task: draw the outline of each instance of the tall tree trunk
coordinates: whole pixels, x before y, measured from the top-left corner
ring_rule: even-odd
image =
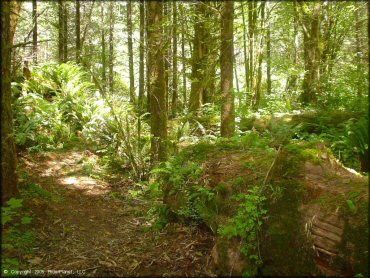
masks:
[[[105,34],[105,25],[104,6],[104,2],[101,2],[101,20],[103,23],[101,28],[102,28],[101,32],[101,37],[102,51],[101,55],[102,61],[102,83],[104,88],[106,85],[106,53]]]
[[[169,25],[170,19],[170,13],[169,2],[165,1],[163,4],[164,10],[163,8],[164,14],[164,23],[165,21],[164,28],[164,35],[166,43],[165,43],[164,47],[165,47],[164,57],[164,61],[165,87],[166,107],[166,111],[169,111],[169,95],[170,89],[169,91],[170,86],[169,82],[170,68],[170,49],[171,51],[170,45],[171,41],[170,30],[170,23]]]
[[[315,3],[314,10],[312,16],[308,15],[305,15],[305,25],[307,30],[309,30],[309,33],[305,32],[304,35],[304,41],[305,63],[305,73],[303,83],[303,92],[301,96],[301,100],[304,105],[317,101],[317,97],[320,93],[320,50],[319,46],[320,28],[320,22],[319,18],[321,9],[321,3]],[[310,26],[309,28],[306,27]]]
[[[144,42],[144,31],[145,25],[144,27],[145,19],[145,4],[142,2],[139,3],[140,21],[140,34],[139,55],[139,93],[138,100],[139,110],[139,114],[143,113],[142,108],[143,110],[144,92]]]
[[[220,63],[221,67],[221,97],[222,101],[221,106],[221,137],[230,137],[234,135],[235,127],[234,96],[232,92],[233,78],[233,28],[234,6],[234,1],[222,1],[221,20],[221,59]]]
[[[260,10],[261,14],[260,33],[260,38],[257,56],[258,57],[257,78],[256,86],[255,101],[253,106],[254,110],[258,110],[261,99],[261,97],[262,91],[261,93],[262,79],[262,68],[263,48],[263,40],[264,36],[263,32],[264,26],[265,3],[267,2],[261,2]]]
[[[254,42],[255,38],[254,33],[255,26],[254,11],[256,9],[255,5],[255,1],[249,1],[248,4],[248,21],[249,41],[249,80],[250,88],[252,95],[252,97],[255,92],[254,77]]]
[[[130,90],[130,102],[134,102],[135,100],[135,94],[134,73],[133,54],[133,50],[132,29],[132,2],[133,1],[129,0],[127,2],[127,24],[128,44],[129,65],[129,70]]]
[[[62,63],[64,60],[64,45],[63,47],[64,41],[63,33],[64,31],[64,18],[63,20],[64,14],[64,9],[63,7],[64,5],[62,0],[58,0],[58,59],[59,63]]]
[[[178,79],[177,69],[178,65],[177,64],[177,11],[176,2],[174,1],[172,2],[173,14],[173,24],[172,22],[173,28],[172,32],[173,44],[173,48],[172,46],[173,54],[172,68],[173,66],[172,75],[172,105],[171,109],[173,117],[174,115],[175,117],[177,112],[178,106],[178,82],[177,77]]]
[[[361,59],[362,53],[362,44],[360,39],[361,29],[361,20],[359,10],[360,6],[356,6],[358,7],[355,7],[355,34],[356,54],[356,58],[355,63],[356,61],[357,77],[356,83],[357,87],[357,97],[361,98],[362,94],[361,82],[362,70],[363,70],[361,65],[362,63],[362,57]]]
[[[63,61],[64,63],[68,61],[68,24],[68,2],[65,2],[63,5],[63,26]]]
[[[151,112],[150,103],[151,98],[150,95],[150,80],[149,61],[149,45],[148,40],[149,24],[149,20],[148,9],[149,1],[147,0],[145,0],[145,42],[146,62],[146,77],[147,97],[147,102],[146,109],[149,114]]]
[[[32,9],[33,27],[33,61],[36,65],[37,61],[37,35],[38,29],[37,22],[38,24],[37,15],[37,0],[32,0]]]
[[[181,10],[182,12],[182,16],[183,18],[181,26],[181,45],[182,65],[182,80],[183,86],[182,84],[183,94],[183,108],[184,110],[187,106],[187,98],[186,79],[186,63],[185,44],[185,18],[183,10]]]
[[[16,171],[17,161],[16,151],[14,139],[13,123],[11,103],[11,75],[10,71],[11,67],[11,62],[13,39],[17,23],[21,5],[21,2],[9,1],[3,1],[0,3],[1,7],[1,18],[2,22],[1,29],[1,97],[1,142],[1,174],[2,202],[4,203],[12,197],[18,194],[18,179]]]
[[[266,57],[267,66],[266,64],[267,70],[267,94],[271,94],[271,50],[271,31],[270,27],[271,21],[270,2],[271,1],[267,1],[266,3],[267,7],[267,12],[268,16],[267,20],[267,35],[266,40],[267,54],[266,52],[267,58]]]
[[[151,143],[152,162],[162,161],[167,158],[167,121],[165,97],[164,62],[164,47],[165,41],[162,24],[163,24],[163,1],[148,1],[148,36],[149,58],[150,83],[151,113],[151,132],[152,136]]]
[[[246,35],[247,31],[245,17],[244,4],[246,3],[244,2],[241,3],[242,8],[242,12],[243,28],[243,44],[244,62],[245,80],[245,84],[246,92],[249,92],[249,65],[247,49],[246,45],[247,41]]]
[[[298,69],[299,55],[299,45],[298,26],[298,17],[297,4],[297,0],[295,0],[293,1],[294,11],[294,66],[296,71]],[[293,79],[294,91],[297,92],[298,88],[298,76],[296,73],[293,75]]]
[[[75,0],[76,18],[75,26],[76,38],[76,63],[80,63],[81,47],[81,41],[80,22],[80,0]]]
[[[194,30],[194,36],[192,58],[192,72],[191,89],[189,101],[189,111],[193,112],[197,112],[200,108],[203,103],[204,85],[204,77],[205,73],[204,66],[205,63],[204,58],[205,51],[204,47],[205,27],[204,21],[205,17],[205,5],[204,1],[196,1],[196,14]]]
[[[114,19],[113,6],[114,2],[109,2],[109,66],[108,83],[109,91],[112,95],[113,92],[114,78],[113,65],[114,67],[114,52],[113,39]]]
[[[139,52],[139,86],[138,107],[138,125],[137,129],[138,139],[138,148],[140,151],[141,147],[141,115],[143,114],[144,92],[144,47],[145,39],[144,35],[145,27],[145,3],[140,1],[139,6],[140,25],[139,27],[140,31]]]

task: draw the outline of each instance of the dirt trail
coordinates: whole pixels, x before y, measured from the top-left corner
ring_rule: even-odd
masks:
[[[84,171],[83,163],[95,155],[87,151],[69,151],[65,153],[50,153],[42,155],[22,157],[21,162],[21,169],[25,169],[29,176],[20,183],[26,184],[35,183],[53,194],[48,198],[34,197],[26,202],[33,216],[32,228],[36,236],[36,246],[27,257],[22,259],[20,269],[59,270],[70,270],[75,275],[82,274],[92,276],[212,276],[210,252],[213,245],[213,239],[209,232],[201,229],[191,230],[187,227],[180,224],[168,224],[164,230],[156,230],[149,227],[147,212],[150,207],[149,203],[143,198],[137,197],[133,198],[128,191],[133,189],[134,185],[130,180],[118,179],[114,182],[109,182],[87,176]],[[121,197],[117,199],[112,192],[119,192]]]

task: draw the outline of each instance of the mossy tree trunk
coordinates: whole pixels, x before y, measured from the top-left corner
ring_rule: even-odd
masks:
[[[234,93],[232,92],[233,78],[233,31],[234,3],[233,1],[226,1],[222,2],[221,21],[221,62],[220,60],[221,68],[221,137],[230,137],[234,135],[235,125]]]
[[[113,72],[114,66],[113,68],[114,60],[114,50],[113,39],[114,19],[113,6],[114,2],[110,2],[108,7],[109,13],[109,47],[108,76],[108,85],[110,94],[114,93],[113,92],[114,78],[114,70]]]
[[[205,29],[205,3],[202,1],[197,1],[195,9],[195,18],[193,47],[192,58],[192,67],[191,88],[189,100],[189,111],[193,112],[197,112],[201,107],[203,103],[204,79],[204,75],[205,71],[204,66],[205,46],[204,39],[206,30]]]
[[[144,50],[145,52],[144,46],[145,42],[144,41],[144,31],[145,25],[144,27],[145,17],[145,4],[142,2],[139,3],[140,23],[140,34],[139,55],[139,91],[138,102],[140,114],[143,113],[144,91]]]
[[[131,0],[127,0],[127,26],[128,42],[128,46],[129,66],[129,72],[130,92],[130,102],[134,102],[135,100],[135,92],[134,75],[133,54],[133,50],[132,29],[132,4]]]
[[[101,32],[102,54],[101,52],[102,63],[102,82],[104,88],[106,85],[106,53],[105,34],[105,26],[103,23]],[[104,22],[104,2],[101,2],[101,14],[102,22]]]
[[[304,34],[304,57],[305,73],[303,83],[303,91],[301,96],[301,100],[303,104],[307,105],[307,104],[316,102],[317,98],[320,93],[320,50],[319,46],[320,30],[320,21],[321,3],[315,3],[313,10],[312,15],[304,12],[303,28]]]
[[[149,87],[150,95],[151,130],[152,137],[151,142],[152,162],[162,161],[167,158],[167,117],[166,104],[165,87],[164,58],[164,48],[165,40],[163,30],[163,2],[157,1],[148,1],[148,39],[149,55],[148,59],[149,65],[150,83]]]
[[[37,33],[38,29],[37,24],[37,0],[33,0],[32,3],[32,10],[33,28],[33,51],[32,49],[33,55],[33,61],[35,65],[37,62]]]
[[[19,15],[21,5],[20,2],[10,1],[1,1],[1,18],[2,22],[1,39],[1,119],[1,138],[2,142],[1,149],[1,173],[2,195],[2,200],[4,204],[9,198],[18,194],[18,180],[16,171],[17,161],[15,144],[14,139],[11,103],[11,72],[10,74],[12,47],[13,39]]]
[[[176,1],[173,1],[172,5],[173,11],[173,25],[172,36],[173,40],[172,67],[173,67],[172,74],[172,94],[171,111],[173,116],[176,116],[177,111],[178,107],[178,77],[177,66],[178,68],[177,59],[177,10]]]
[[[81,28],[80,19],[80,0],[76,0],[75,5],[75,14],[76,12],[75,19],[75,24],[76,42],[76,63],[80,63],[81,47],[81,31],[80,26]]]

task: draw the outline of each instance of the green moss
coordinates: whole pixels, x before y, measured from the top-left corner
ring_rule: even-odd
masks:
[[[300,214],[298,211],[298,206],[302,197],[300,194],[297,194],[302,186],[294,179],[287,179],[279,182],[276,186],[283,189],[281,198],[273,200],[269,199],[267,208],[269,217],[263,228],[261,251],[264,264],[261,269],[261,274],[269,276],[291,276],[300,275],[309,276],[316,272],[316,270],[311,252],[311,249],[303,232],[303,225]]]

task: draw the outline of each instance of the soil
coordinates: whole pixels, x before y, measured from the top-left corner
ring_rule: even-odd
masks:
[[[132,190],[138,190],[133,180],[118,175],[102,178],[86,174],[83,162],[97,157],[90,151],[71,150],[63,153],[48,153],[40,155],[25,155],[20,158],[20,167],[26,174],[20,184],[24,185],[33,183],[52,193],[49,197],[36,196],[25,200],[27,209],[31,212],[33,219],[31,227],[36,237],[35,244],[30,253],[21,257],[20,270],[34,269],[48,271],[67,270],[74,275],[93,276],[215,276],[212,270],[211,250],[214,244],[214,239],[209,231],[200,227],[191,228],[179,223],[167,224],[164,229],[154,229],[147,212],[152,207],[149,200],[139,195],[133,197]]]

